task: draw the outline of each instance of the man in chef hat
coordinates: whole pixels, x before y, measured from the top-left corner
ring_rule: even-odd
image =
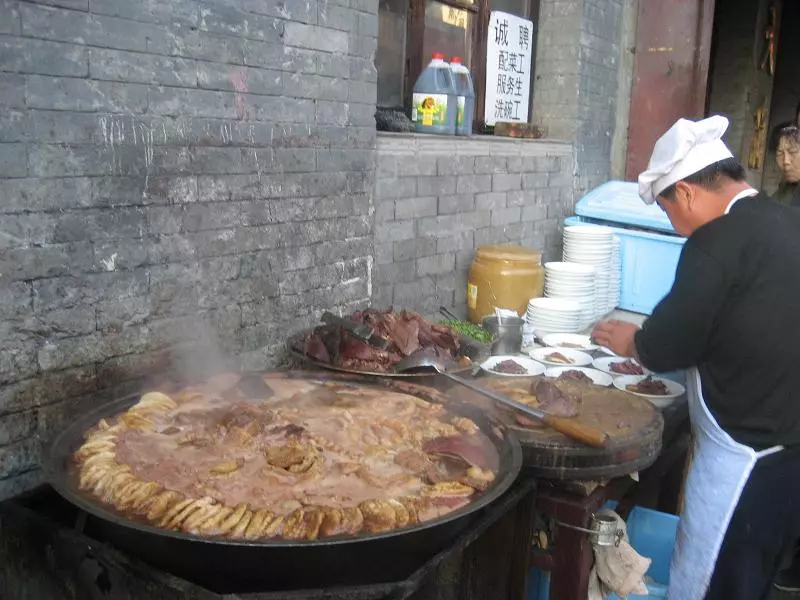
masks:
[[[596,341],[622,356],[633,357],[652,372],[663,373],[687,369],[687,394],[694,436],[692,464],[685,485],[685,507],[681,517],[670,573],[669,598],[676,600],[756,600],[767,597],[784,552],[800,537],[800,320],[796,317],[800,294],[800,210],[774,203],[746,184],[744,171],[721,139],[728,126],[727,119],[717,116],[696,122],[681,119],[657,141],[647,169],[639,178],[640,195],[647,204],[657,202],[666,212],[676,231],[686,237],[672,289],[641,328],[614,320],[599,324],[592,335]]]

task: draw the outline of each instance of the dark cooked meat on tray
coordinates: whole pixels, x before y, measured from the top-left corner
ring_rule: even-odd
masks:
[[[572,359],[559,352],[554,352],[545,356],[545,359],[550,362],[555,363],[569,365],[574,364],[575,361]]]
[[[429,353],[448,362],[455,362],[466,359],[459,358],[460,343],[457,335],[448,325],[429,323],[416,312],[404,310],[396,312],[390,308],[384,311],[369,309],[354,313],[347,318],[353,321],[370,326],[374,334],[389,340],[390,344],[386,351],[375,347],[355,337],[341,327],[331,326],[320,326],[300,341],[296,350],[320,362],[348,369],[382,373],[391,371],[395,363],[418,351]]]
[[[651,375],[635,384],[630,384],[626,386],[626,390],[636,393],[655,396],[665,396],[670,394],[669,390],[662,380],[654,379]]]
[[[504,374],[524,375],[528,373],[527,369],[512,359],[508,359],[498,363],[490,369],[491,371]]]
[[[593,384],[593,380],[587,375],[584,372],[572,369],[574,370],[567,370],[561,373],[557,379],[560,381],[568,381]]]
[[[614,373],[626,375],[644,375],[644,369],[634,361],[629,359],[624,361],[609,363],[609,369]]]
[[[126,412],[101,420],[86,434],[84,443],[74,452],[75,476],[83,492],[127,516],[161,528],[192,534],[249,540],[276,538],[303,540],[389,531],[433,519],[469,504],[495,480],[501,462],[495,446],[473,421],[447,411],[443,406],[406,393],[382,388],[263,375],[269,395],[257,395],[237,385],[238,374],[226,374],[169,395],[150,391]]]

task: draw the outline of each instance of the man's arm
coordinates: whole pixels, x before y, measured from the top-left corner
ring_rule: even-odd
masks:
[[[688,241],[680,260],[672,290],[658,305],[651,316],[634,336],[635,354],[642,365],[656,372],[667,372],[696,365],[701,361],[706,351],[713,328],[717,325],[718,313],[730,290],[731,284],[721,265],[702,250],[695,249]]]

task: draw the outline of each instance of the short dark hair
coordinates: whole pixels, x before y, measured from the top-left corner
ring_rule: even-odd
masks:
[[[782,138],[788,135],[791,140],[791,129],[797,129],[797,124],[791,120],[777,124],[772,131],[769,139],[768,148],[770,152],[775,152]]]
[[[686,183],[697,185],[707,190],[714,190],[719,189],[726,179],[736,182],[741,182],[746,180],[746,172],[742,165],[734,158],[728,158],[712,164],[697,172],[686,177],[681,180]],[[676,188],[677,182],[661,192],[659,195],[673,201]]]
[[[781,129],[778,134],[778,144],[780,140],[785,138],[794,145],[800,145],[800,128],[796,125],[789,125]],[[776,146],[777,149],[777,143]]]

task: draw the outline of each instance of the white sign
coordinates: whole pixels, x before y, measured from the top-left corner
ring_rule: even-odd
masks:
[[[491,14],[488,35],[486,73],[486,91],[484,119],[487,125],[493,125],[497,122],[527,122],[530,93],[531,60],[533,49],[533,22],[512,15],[494,10]]]

